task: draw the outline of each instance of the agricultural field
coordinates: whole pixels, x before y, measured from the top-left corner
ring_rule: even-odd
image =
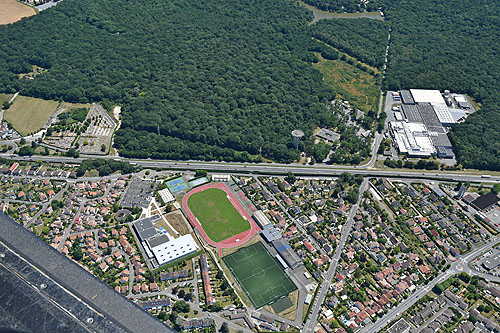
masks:
[[[17,96],[11,107],[4,112],[4,117],[14,128],[17,131],[23,136],[25,136],[41,129],[58,106],[58,102],[54,101],[22,96]]]
[[[250,229],[250,223],[243,218],[228,199],[225,191],[215,188],[212,188],[193,194],[189,197],[187,202],[188,206],[191,211],[199,221],[203,229],[211,240],[215,242],[219,242]]]
[[[16,22],[25,17],[31,16],[36,14],[35,9],[30,7],[15,0],[0,0],[0,25],[4,25]]]
[[[297,288],[275,260],[270,255],[265,248],[263,244],[260,242],[250,246],[238,250],[238,251],[222,258],[225,263],[240,285],[248,296],[254,306],[257,308],[284,298],[284,301],[280,301],[279,306],[282,310],[287,308],[294,304],[280,304],[291,301],[285,297]]]
[[[380,88],[375,77],[342,60],[326,60],[321,55],[317,54],[319,62],[312,65],[319,70],[323,76],[323,80],[335,90],[341,98],[349,101],[351,105],[363,111],[377,110]]]

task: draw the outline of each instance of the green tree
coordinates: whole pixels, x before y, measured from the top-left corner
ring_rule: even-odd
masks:
[[[500,184],[494,184],[491,191],[492,192],[496,195],[498,195],[500,192]]]
[[[183,300],[179,300],[178,302],[177,300],[173,307],[173,310],[178,313],[188,313],[190,310],[190,305]]]
[[[296,177],[293,172],[289,171],[287,174],[286,178],[287,182],[291,184],[295,183],[296,179]]]
[[[224,322],[219,330],[219,332],[224,333],[229,333],[229,328],[227,323],[225,322]]]

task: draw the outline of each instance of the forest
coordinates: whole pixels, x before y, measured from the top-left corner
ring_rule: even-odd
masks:
[[[415,1],[395,0],[386,0],[384,11],[392,28],[392,33],[387,74],[387,89],[411,88],[446,89],[454,92],[467,94],[482,105],[481,111],[473,114],[462,124],[455,125],[449,134],[458,162],[467,168],[500,170],[500,63],[498,59],[500,52],[500,2],[493,0],[452,0],[448,1],[422,0]]]
[[[116,134],[115,144],[122,156],[151,158],[258,161],[262,158],[288,163],[297,158],[298,152],[293,149],[292,130],[298,128],[310,135],[313,129],[327,122],[328,112],[325,106],[336,94],[323,83],[321,74],[310,65],[317,60],[312,50],[318,47],[311,38],[307,26],[312,14],[292,1],[284,0],[269,1],[219,0],[130,1],[122,0],[65,0],[53,8],[9,26],[0,26],[0,91],[11,93],[17,91],[29,96],[73,102],[100,102],[107,106],[122,105],[122,127]],[[33,80],[19,79],[18,74],[31,71],[32,64],[47,69]]]
[[[366,19],[343,19],[321,20],[310,27],[312,36],[326,43],[366,64],[381,69],[383,66],[385,58],[389,26],[387,22],[364,18]]]
[[[333,12],[347,12],[351,13],[367,11],[370,12],[377,11],[379,4],[380,0],[371,0],[367,1],[357,0],[304,0],[304,2],[322,10]]]

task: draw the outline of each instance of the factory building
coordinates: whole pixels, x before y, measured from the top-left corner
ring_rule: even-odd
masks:
[[[390,122],[390,131],[396,145],[400,153],[406,154],[411,157],[428,157],[437,153],[425,125],[421,123],[399,122]]]
[[[440,158],[454,158],[454,154],[452,150],[452,145],[447,136],[447,132],[445,128],[462,121],[467,117],[472,106],[465,96],[461,95],[452,95],[459,107],[454,109],[451,99],[449,91],[445,91],[444,97],[439,90],[412,89],[399,91],[402,103],[401,112],[395,112],[395,117],[397,121],[390,122],[390,132],[400,153],[406,154],[411,157],[421,157],[436,156]]]

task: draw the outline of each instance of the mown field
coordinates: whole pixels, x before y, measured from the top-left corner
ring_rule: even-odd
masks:
[[[4,119],[8,121],[14,128],[17,131],[24,136],[37,131],[41,129],[58,106],[58,102],[22,96],[17,96],[12,105],[4,114]]]
[[[212,188],[191,195],[188,199],[187,203],[189,208],[196,217],[204,230],[212,241],[219,242],[250,229],[250,223],[243,218],[227,198],[225,192],[216,188]]]
[[[36,14],[35,9],[21,3],[15,0],[0,0],[0,25],[4,25],[18,21],[22,18],[25,17],[31,16]]]
[[[375,77],[342,60],[327,60],[317,54],[320,61],[312,65],[323,74],[323,80],[335,90],[341,98],[349,100],[352,105],[364,111],[377,110],[380,88]]]

